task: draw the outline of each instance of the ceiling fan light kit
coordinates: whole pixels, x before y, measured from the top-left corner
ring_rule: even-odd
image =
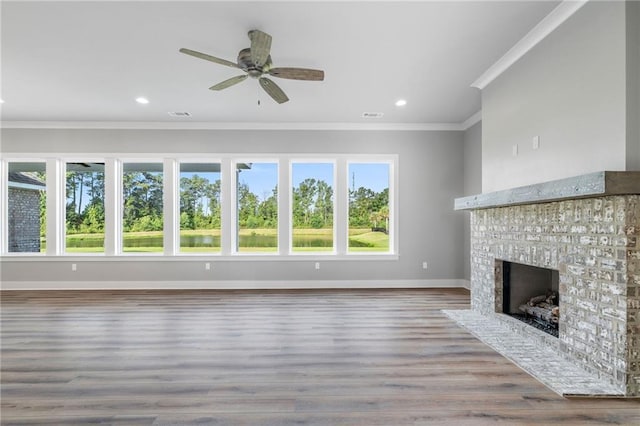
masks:
[[[245,80],[249,77],[258,79],[260,85],[267,94],[279,104],[287,102],[289,98],[279,86],[265,75],[279,78],[310,81],[324,81],[324,71],[313,69],[287,67],[273,68],[270,54],[272,38],[270,35],[259,30],[250,30],[248,34],[251,43],[251,47],[240,50],[236,63],[213,56],[181,47],[180,52],[185,54],[244,71],[246,74],[235,76],[212,86],[208,89],[216,91],[223,90]]]

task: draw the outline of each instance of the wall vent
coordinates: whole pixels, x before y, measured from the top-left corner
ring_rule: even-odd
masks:
[[[362,115],[363,118],[379,118],[383,117],[384,113],[380,112],[364,112]]]
[[[169,116],[174,117],[191,117],[191,113],[187,112],[168,112]]]

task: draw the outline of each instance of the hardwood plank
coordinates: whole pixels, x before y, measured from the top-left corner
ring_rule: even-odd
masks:
[[[430,424],[640,424],[640,399],[563,399],[450,321],[440,310],[468,308],[469,292],[458,289],[404,290],[186,291],[121,291],[1,292],[0,424],[7,424],[274,424],[351,424],[374,425]]]

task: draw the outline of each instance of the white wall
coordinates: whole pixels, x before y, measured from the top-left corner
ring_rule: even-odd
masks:
[[[627,141],[627,56],[625,14],[626,4],[622,2],[594,2],[589,2],[483,90],[482,95],[483,113],[482,146],[482,190],[488,192],[604,170],[627,170],[628,165],[637,169],[639,163],[629,149],[638,139]],[[535,136],[540,136],[540,148],[533,151],[531,139]],[[518,144],[518,156],[512,156],[512,149]]]
[[[213,270],[205,271],[203,260],[191,260],[179,257],[165,258],[106,258],[71,257],[25,260],[7,256],[2,259],[1,277],[4,287],[85,287],[112,288],[120,286],[157,288],[165,286],[175,287],[175,282],[184,287],[283,286],[335,286],[356,284],[361,286],[456,285],[464,276],[463,224],[464,212],[453,212],[453,199],[463,194],[463,132],[325,131],[107,130],[40,130],[2,129],[2,155],[8,157],[13,153],[151,153],[258,153],[397,154],[399,171],[399,251],[397,259],[381,260],[333,260],[321,258],[321,270],[314,270],[315,258],[304,260],[263,259],[259,260],[210,258]],[[71,262],[78,264],[76,273],[71,271]],[[428,261],[428,270],[422,269],[422,261]]]

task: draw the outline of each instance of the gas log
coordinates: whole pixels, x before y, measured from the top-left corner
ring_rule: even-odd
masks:
[[[519,306],[519,310],[526,314],[530,315],[541,320],[551,324],[557,325],[559,321],[559,315],[558,296],[555,291],[549,291],[547,294],[533,297],[526,303]]]

